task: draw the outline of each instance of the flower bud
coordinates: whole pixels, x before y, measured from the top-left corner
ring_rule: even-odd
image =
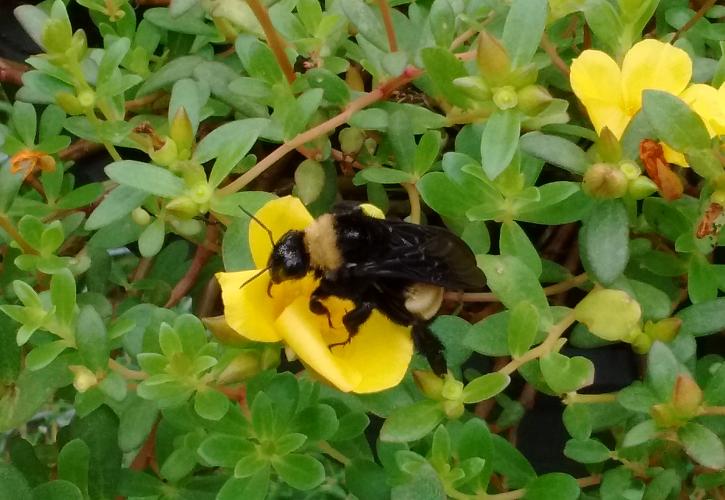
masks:
[[[505,48],[495,37],[484,31],[479,34],[476,59],[481,76],[490,84],[500,84],[506,81],[511,69],[511,65],[509,56]]]
[[[619,341],[628,337],[634,329],[638,327],[641,316],[641,308],[638,302],[621,290],[610,289],[594,290],[578,303],[574,310],[576,320],[582,323],[596,336],[609,341]]]
[[[62,91],[55,94],[55,99],[57,104],[69,115],[79,115],[84,113],[85,111],[78,98],[74,95],[66,91]]]
[[[442,378],[429,371],[417,370],[413,370],[413,377],[416,384],[418,386],[425,396],[431,399],[438,400],[442,399],[442,393],[444,382]]]
[[[201,232],[203,228],[203,224],[201,221],[194,219],[187,219],[185,220],[172,218],[169,222],[174,229],[179,235],[189,237],[194,236]]]
[[[455,78],[452,82],[453,84],[461,89],[472,98],[478,100],[487,100],[491,98],[491,92],[482,77],[478,76],[466,76]]]
[[[553,100],[552,96],[545,88],[540,85],[528,85],[518,90],[518,105],[520,109],[529,115],[536,115]]]
[[[161,166],[171,166],[178,158],[178,150],[175,142],[171,138],[167,138],[163,146],[159,149],[148,154],[154,163]]]
[[[171,123],[170,130],[170,136],[176,144],[178,153],[177,156],[179,160],[185,160],[191,157],[194,141],[194,134],[191,122],[183,106],[179,107]]]
[[[358,153],[364,144],[365,134],[361,129],[354,127],[349,127],[340,131],[338,137],[342,152],[348,155],[354,155]]]
[[[682,323],[681,319],[675,317],[671,317],[659,321],[655,323],[648,321],[645,325],[644,332],[654,340],[658,340],[662,342],[671,342],[678,333]]]
[[[199,205],[204,205],[208,203],[213,193],[213,190],[209,184],[205,182],[204,183],[200,183],[194,186],[186,192],[193,201]]]
[[[199,207],[189,196],[180,196],[169,201],[166,205],[166,209],[180,216],[189,218],[196,216],[199,212]]]
[[[133,221],[140,226],[144,226],[148,225],[151,221],[151,217],[149,213],[144,209],[140,207],[136,207],[131,213],[131,216]]]
[[[619,168],[625,176],[629,181],[637,179],[641,175],[642,171],[640,167],[632,161],[628,160],[619,164]]]
[[[64,54],[70,48],[72,41],[72,29],[67,19],[61,19],[51,18],[47,20],[42,33],[43,46],[49,54]]]
[[[442,403],[444,411],[448,419],[454,420],[460,418],[463,414],[465,410],[464,404],[459,400],[447,400]]]
[[[464,385],[461,381],[457,380],[448,373],[444,378],[444,383],[442,389],[441,394],[445,399],[449,400],[453,400],[457,401],[461,399],[464,387]]]
[[[699,409],[703,401],[703,392],[693,378],[688,373],[680,373],[677,377],[673,391],[672,402],[673,409],[682,417],[689,418],[696,416]]]
[[[627,191],[628,187],[627,179],[621,170],[609,164],[602,163],[598,163],[591,166],[584,175],[582,187],[585,192],[593,198],[606,199],[622,197]]]
[[[511,109],[517,106],[518,102],[518,96],[514,87],[510,86],[505,86],[494,89],[493,96],[493,103],[501,110]]]
[[[81,365],[71,365],[67,368],[74,374],[73,385],[76,390],[80,393],[84,393],[99,382],[95,374],[85,366]]]
[[[260,361],[258,353],[246,351],[237,355],[222,371],[216,378],[216,382],[220,384],[229,384],[241,382],[255,375],[261,371]]]
[[[96,97],[94,91],[90,89],[86,89],[78,92],[78,101],[83,108],[91,108],[94,106]]]
[[[278,346],[274,345],[267,345],[262,349],[262,353],[260,358],[260,362],[262,370],[265,370],[275,368],[280,364],[280,350]]]
[[[536,83],[538,78],[538,68],[533,62],[526,65],[512,70],[505,82],[506,83],[513,86],[518,89]]]
[[[251,342],[242,336],[230,327],[226,321],[224,316],[211,317],[203,318],[202,321],[207,329],[211,332],[215,339],[226,345],[237,346],[246,346]]]
[[[657,191],[657,185],[648,177],[642,175],[632,180],[630,180],[627,186],[627,194],[632,198],[636,200],[644,199]]]
[[[70,47],[68,51],[69,55],[74,59],[79,61],[83,59],[87,51],[87,41],[85,33],[81,28],[73,34]]]

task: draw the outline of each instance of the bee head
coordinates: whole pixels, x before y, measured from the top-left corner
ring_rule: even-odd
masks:
[[[277,284],[290,279],[298,279],[304,277],[308,272],[310,265],[310,258],[304,242],[304,231],[291,230],[284,234],[274,246],[268,262],[272,282]]]

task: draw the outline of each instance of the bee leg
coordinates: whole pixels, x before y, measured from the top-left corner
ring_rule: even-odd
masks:
[[[332,328],[333,326],[330,313],[326,306],[317,298],[313,294],[309,302],[309,310],[315,314],[322,315],[327,315],[328,325]]]
[[[444,347],[438,338],[432,332],[429,328],[427,322],[418,321],[413,323],[412,333],[413,339],[416,349],[424,355],[429,363],[432,369],[438,376],[444,376],[447,372],[447,363],[444,354]]]
[[[342,321],[348,333],[348,337],[345,341],[331,344],[330,343],[329,348],[339,346],[343,346],[349,343],[358,332],[360,327],[370,316],[376,305],[372,302],[361,302],[353,309],[347,312],[343,317]]]

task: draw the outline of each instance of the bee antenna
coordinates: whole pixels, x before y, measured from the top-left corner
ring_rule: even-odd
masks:
[[[239,287],[240,289],[247,285],[249,283],[262,275],[269,270],[269,267],[264,267],[266,268],[262,269],[257,273],[253,276],[247,280]]]
[[[265,230],[268,235],[270,242],[274,247],[275,243],[271,230],[262,222],[254,215],[241,206],[238,207],[255,222],[262,228]]]

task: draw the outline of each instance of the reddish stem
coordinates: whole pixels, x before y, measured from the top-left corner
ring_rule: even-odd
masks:
[[[204,244],[198,245],[196,252],[189,269],[185,275],[176,285],[173,289],[167,302],[164,307],[169,308],[175,305],[189,292],[196,282],[201,271],[213,252],[207,248],[207,244],[215,244],[219,230],[217,224],[208,224],[207,231]]]
[[[22,74],[31,69],[30,67],[24,64],[3,58],[0,58],[0,82],[4,82],[19,86],[22,86]]]
[[[247,0],[247,3],[259,22],[266,36],[268,44],[274,55],[287,80],[290,84],[294,82],[296,77],[294,70],[288,59],[284,49],[285,43],[273,25],[266,8],[259,0]]]
[[[388,41],[390,52],[396,52],[398,49],[396,36],[392,19],[391,10],[387,0],[376,0],[381,13]]]

